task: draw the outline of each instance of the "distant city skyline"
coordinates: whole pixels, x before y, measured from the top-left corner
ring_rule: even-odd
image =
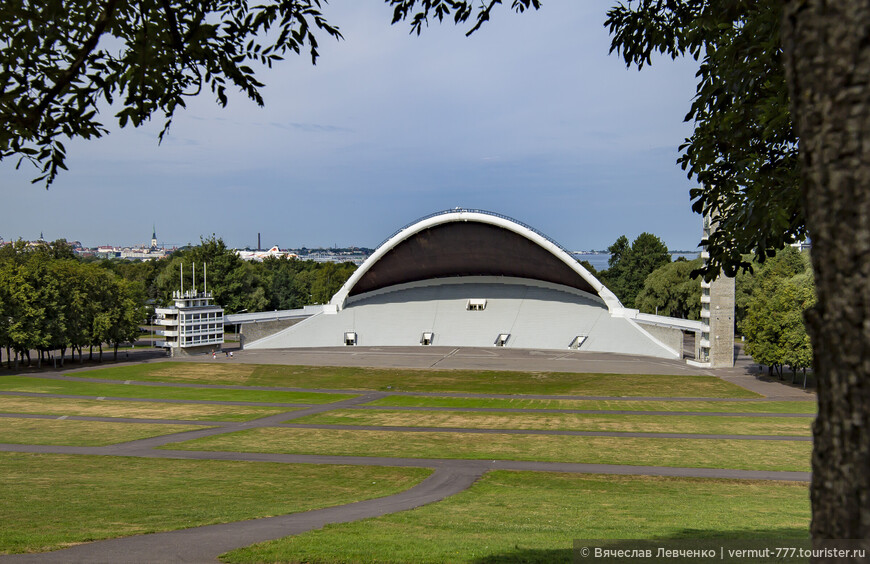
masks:
[[[27,241],[38,241],[41,237],[47,242],[52,242],[62,238],[70,242],[79,242],[84,248],[95,248],[101,246],[128,247],[141,247],[148,248],[151,243],[151,236],[144,238],[140,241],[126,240],[122,242],[110,241],[85,241],[80,238],[61,235],[54,237],[45,236],[41,231],[38,237],[31,238],[7,236],[0,232],[0,240],[11,242],[21,239]],[[368,245],[351,243],[343,244],[336,243],[323,245],[286,244],[275,242],[268,244],[264,242],[261,246],[262,250],[277,246],[283,249],[327,249],[362,248],[375,249],[378,243]],[[158,234],[157,239],[157,247],[176,248],[199,244],[199,240],[183,242],[175,241],[163,241]],[[255,233],[253,242],[240,245],[232,245],[224,240],[228,247],[239,249],[257,249]],[[605,251],[606,247],[598,248],[573,248],[563,245],[568,249],[574,252],[600,252]],[[669,245],[664,241],[670,252],[689,251],[695,251],[695,248],[684,248]],[[213,234],[220,239],[220,234]]]
[[[6,239],[73,238],[89,246],[148,244],[155,222],[159,241],[183,246],[214,234],[234,248],[255,247],[258,231],[264,247],[375,246],[396,229],[428,213],[458,206],[496,211],[530,225],[572,250],[604,249],[624,233],[631,240],[644,231],[655,234],[673,249],[695,249],[701,237],[701,217],[691,212],[688,192],[694,185],[676,163],[678,147],[691,132],[691,124],[682,123],[694,92],[696,62],[657,58],[649,71],[627,70],[618,55],[608,55],[610,39],[603,25],[606,10],[616,0],[545,4],[540,11],[517,16],[508,9],[496,10],[492,20],[470,38],[452,24],[432,25],[420,37],[409,35],[407,24],[389,25],[391,9],[383,3],[331,3],[324,7],[328,19],[341,27],[345,41],[320,40],[321,59],[314,68],[307,57],[292,57],[263,74],[265,109],[235,93],[225,109],[218,108],[208,93],[188,101],[188,108],[179,112],[162,146],[157,145],[160,117],[140,129],[110,127],[112,134],[100,140],[66,142],[69,167],[48,191],[29,182],[38,172],[25,163],[17,171],[11,159],[0,164],[0,235]],[[111,125],[111,108],[104,109],[105,123]]]

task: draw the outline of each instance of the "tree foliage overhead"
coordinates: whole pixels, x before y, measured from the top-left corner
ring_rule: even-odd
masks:
[[[0,79],[0,158],[19,156],[41,167],[42,175],[35,180],[50,183],[64,166],[65,149],[61,139],[76,137],[100,137],[109,131],[97,118],[100,108],[117,102],[120,107],[115,116],[121,128],[129,122],[137,127],[158,113],[166,120],[161,136],[167,131],[176,108],[185,106],[185,97],[209,89],[221,105],[227,105],[227,87],[235,87],[262,106],[259,82],[251,65],[271,66],[288,52],[309,52],[313,62],[318,56],[315,30],[340,38],[340,31],[326,22],[320,11],[320,0],[273,2],[255,6],[244,1],[112,0],[95,1],[25,0],[21,2],[5,2],[0,10],[0,47],[4,64]]]
[[[209,90],[222,107],[228,103],[227,89],[237,89],[259,105],[264,105],[260,90],[264,85],[254,67],[271,67],[289,53],[307,53],[315,64],[318,57],[318,35],[341,39],[339,28],[327,22],[321,10],[327,0],[292,0],[250,3],[245,0],[98,0],[20,0],[0,3],[0,160],[12,158],[33,163],[42,172],[33,180],[49,186],[66,163],[65,139],[101,137],[109,132],[99,113],[112,106],[119,126],[139,126],[156,116],[165,122],[159,138],[167,132],[176,109],[185,107],[185,98]],[[457,24],[466,22],[475,11],[473,2],[452,0],[384,0],[394,8],[393,23],[408,19],[418,35],[430,19],[452,17]],[[476,22],[469,34],[487,21],[500,0],[490,0],[478,6]],[[540,7],[539,0],[511,0],[514,11]]]
[[[800,174],[797,140],[790,115],[780,36],[782,4],[779,0],[640,0],[612,7],[605,23],[612,35],[611,51],[619,52],[627,65],[641,68],[652,63],[654,55],[661,54],[674,58],[685,55],[700,60],[695,96],[685,119],[694,123],[693,135],[683,143],[678,161],[689,177],[697,180],[701,186],[691,190],[693,211],[717,217],[718,227],[703,244],[711,255],[703,274],[710,280],[722,269],[729,275],[750,265],[745,255],[752,254],[761,262],[781,247],[807,236],[799,182]]]
[[[431,16],[440,22],[451,16],[455,24],[465,23],[473,13],[474,2],[463,0],[386,0],[393,8],[394,13],[392,23],[396,23],[410,18],[412,32],[421,33],[424,26],[428,25]],[[487,0],[479,2],[475,23],[465,35],[471,35],[490,19],[492,10],[503,2],[501,0]],[[539,9],[541,5],[541,0],[512,0],[511,7],[514,11],[521,13],[530,8]]]

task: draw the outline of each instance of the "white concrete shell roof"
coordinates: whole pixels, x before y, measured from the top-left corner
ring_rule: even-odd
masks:
[[[446,226],[459,223],[496,227],[519,236],[533,244],[528,249],[540,248],[547,252],[543,254],[535,250],[537,260],[543,257],[549,262],[549,266],[560,270],[559,276],[562,283],[592,292],[602,300],[612,315],[621,315],[624,309],[618,298],[557,243],[531,227],[511,218],[487,211],[456,208],[439,212],[423,218],[399,230],[380,245],[375,251],[354,273],[330,301],[337,310],[342,310],[353,295],[367,292],[369,288],[383,288],[395,282],[371,283],[372,272],[382,261],[404,243],[424,232],[433,232]],[[526,278],[554,282],[553,278],[547,278],[544,272],[537,276],[532,263],[532,270],[527,269]],[[519,255],[516,261],[502,261],[518,264],[525,258]],[[492,274],[492,272],[470,273],[463,274]],[[409,265],[406,270],[410,271],[416,267]],[[571,271],[566,275],[565,267]],[[514,272],[507,276],[517,276]],[[570,280],[575,275],[577,280]]]

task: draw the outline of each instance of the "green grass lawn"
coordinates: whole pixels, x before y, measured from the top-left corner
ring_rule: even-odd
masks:
[[[369,402],[363,405],[394,407],[435,407],[458,408],[527,409],[566,409],[589,410],[709,412],[748,413],[783,413],[816,414],[817,406],[815,401],[673,401],[615,400],[578,400],[513,398],[507,399],[469,398],[419,396],[404,396],[394,395]]]
[[[0,421],[0,443],[42,445],[91,446],[102,446],[199,429],[209,429],[206,425],[178,425],[156,424],[124,423],[66,420],[14,418],[2,417]]]
[[[0,553],[44,551],[93,540],[176,529],[298,512],[389,495],[408,489],[425,478],[431,472],[427,469],[304,465],[216,461],[165,460],[134,458],[0,453],[0,515],[4,516],[0,530]]]
[[[308,404],[321,404],[334,402],[355,397],[353,394],[324,394],[320,393],[223,389],[211,389],[162,386],[146,386],[131,384],[97,383],[16,376],[0,378],[0,391],[10,391],[106,397],[171,399],[217,401],[231,401]]]
[[[700,439],[625,438],[561,436],[510,434],[467,434],[451,432],[413,432],[270,428],[258,428],[168,445],[162,448],[173,449],[280,453],[461,459],[492,459],[663,466],[771,470],[809,471],[811,442]]]
[[[429,563],[460,562],[489,563],[572,562],[572,539],[685,538],[807,538],[810,515],[807,483],[797,483],[563,474],[500,471],[488,473],[470,489],[436,504],[360,522],[328,526],[323,529],[230,552],[222,556],[224,561],[242,564],[258,562],[353,563]]]
[[[711,416],[673,416],[606,414],[601,415],[561,413],[511,413],[456,411],[412,411],[343,409],[296,419],[290,422],[306,424],[438,427],[493,429],[524,429],[666,433],[810,436],[812,419],[808,418],[721,417]]]
[[[573,538],[728,537],[738,536],[805,537],[809,515],[806,484],[512,472],[491,472],[468,491],[436,504],[374,520],[334,527],[232,553],[233,562],[537,562],[570,561]],[[335,466],[0,453],[0,553],[48,550],[90,540],[275,515],[352,502],[406,490],[430,474],[426,469]],[[444,406],[455,412],[342,409],[292,422],[332,424],[705,433],[807,435],[811,418],[779,418],[541,413],[535,408],[756,413],[815,413],[814,402],[640,401],[630,397],[756,398],[756,394],[710,377],[410,370],[246,365],[228,362],[165,362],[111,367],[73,375],[117,380],[335,389],[626,397],[618,400],[493,399],[392,396],[372,403],[383,407]],[[809,471],[811,442],[589,437],[496,433],[486,434],[275,428],[259,428],[168,445],[164,449],[433,458],[528,460],[710,468]],[[335,402],[355,395],[190,388],[0,376],[0,390],[81,396],[313,404]],[[240,421],[282,412],[289,408],[12,396],[0,396],[0,411],[63,415]],[[203,426],[13,418],[0,418],[0,443],[34,444],[103,445],[208,427]],[[462,412],[462,407],[521,408],[529,412]]]
[[[427,391],[599,396],[628,396],[740,398],[755,398],[759,395],[712,376],[685,376],[593,374],[508,372],[457,370],[427,370],[232,364],[224,362],[206,363],[180,363],[167,362],[130,366],[118,366],[75,374],[79,376],[125,380],[177,382],[362,390]]]
[[[295,408],[204,404],[165,403],[57,398],[7,396],[0,395],[0,413],[59,415],[153,419],[167,419],[213,421],[246,421],[283,412],[294,411]]]

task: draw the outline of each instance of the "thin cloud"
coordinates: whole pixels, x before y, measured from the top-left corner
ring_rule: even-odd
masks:
[[[330,125],[326,125],[314,123],[296,122],[291,122],[284,124],[273,121],[268,123],[274,127],[287,130],[292,129],[308,132],[342,133],[351,132],[354,130],[344,127]]]

